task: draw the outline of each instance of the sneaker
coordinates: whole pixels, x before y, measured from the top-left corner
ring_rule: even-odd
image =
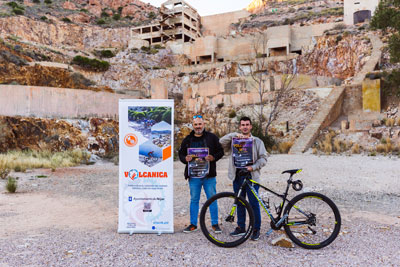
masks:
[[[252,232],[251,240],[255,241],[259,240],[260,236],[260,230],[258,229],[254,229],[253,234]]]
[[[218,233],[222,233],[222,231],[219,226],[218,224],[214,224],[216,225],[212,225],[212,228],[214,232],[218,234]]]
[[[229,234],[232,236],[241,236],[245,235],[246,231],[243,229],[239,227],[236,227],[235,231]]]
[[[183,230],[184,233],[188,233],[193,232],[199,230],[196,228],[198,227],[192,224],[191,224]]]

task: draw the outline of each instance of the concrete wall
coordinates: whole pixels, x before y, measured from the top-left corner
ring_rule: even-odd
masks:
[[[209,56],[213,59],[215,58],[214,62],[219,60],[228,61],[233,61],[244,60],[254,58],[256,53],[269,54],[270,50],[276,48],[284,48],[283,54],[280,54],[281,51],[272,51],[271,56],[277,56],[288,55],[292,51],[296,51],[301,50],[303,46],[308,46],[313,43],[313,38],[322,35],[325,30],[333,28],[336,23],[323,24],[299,27],[285,26],[272,27],[260,34],[249,34],[243,35],[239,34],[223,37],[208,36],[196,39],[193,43],[187,43],[183,45],[183,53],[189,57],[192,62],[198,62],[201,56]]]
[[[204,36],[210,35],[219,36],[224,36],[229,34],[229,28],[232,23],[237,23],[241,19],[248,17],[250,13],[243,9],[243,10],[213,15],[201,17],[202,32]]]
[[[345,88],[345,92],[343,105],[342,109],[343,115],[352,115],[353,113],[357,113],[361,111],[362,109],[362,86],[358,84],[356,85],[347,85]]]
[[[131,96],[102,92],[96,92],[88,90],[71,89],[13,85],[0,85],[0,115],[11,116],[30,116],[60,118],[74,118],[94,116],[99,117],[108,117],[112,118],[118,116],[118,102],[120,98],[131,98]]]
[[[344,3],[344,20],[345,24],[349,25],[353,25],[354,23],[354,13],[358,11],[366,10],[370,10],[371,11],[371,15],[372,17],[378,5],[380,0],[345,0]]]

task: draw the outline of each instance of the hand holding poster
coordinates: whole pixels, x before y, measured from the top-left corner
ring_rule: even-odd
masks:
[[[188,172],[190,177],[193,178],[202,178],[206,177],[209,172],[209,163],[205,158],[209,153],[209,149],[207,148],[188,148],[188,155],[192,155],[192,159],[193,160],[188,163]]]
[[[232,149],[233,153],[232,154],[235,167],[240,168],[245,168],[243,167],[249,166],[253,164],[253,138],[233,138],[232,141]]]

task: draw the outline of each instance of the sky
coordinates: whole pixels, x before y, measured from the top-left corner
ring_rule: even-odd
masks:
[[[252,3],[252,0],[183,0],[197,10],[200,16],[204,16],[234,11],[240,10],[246,8],[248,4]],[[152,4],[153,6],[160,7],[161,4],[167,0],[140,0],[143,2]]]

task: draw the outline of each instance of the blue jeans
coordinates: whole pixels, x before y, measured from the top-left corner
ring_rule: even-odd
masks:
[[[258,201],[247,185],[246,185],[244,190],[242,191],[240,195],[244,198],[246,198],[246,192],[248,197],[249,203],[251,206],[254,212],[255,220],[254,229],[258,229],[259,230],[261,225],[261,221],[260,206]],[[238,224],[239,228],[245,229],[245,225],[246,215],[245,207],[239,204],[237,208]],[[236,177],[233,183],[233,189],[236,194],[239,190],[243,182],[244,178],[239,176],[240,175],[236,175]],[[253,185],[253,186],[258,194],[259,186],[260,185]]]
[[[189,178],[190,196],[191,196],[190,203],[190,223],[197,226],[199,208],[199,204],[202,185],[208,199],[216,194],[216,177],[210,178]],[[217,202],[213,202],[210,206],[210,212],[212,225],[218,224],[218,211]]]

